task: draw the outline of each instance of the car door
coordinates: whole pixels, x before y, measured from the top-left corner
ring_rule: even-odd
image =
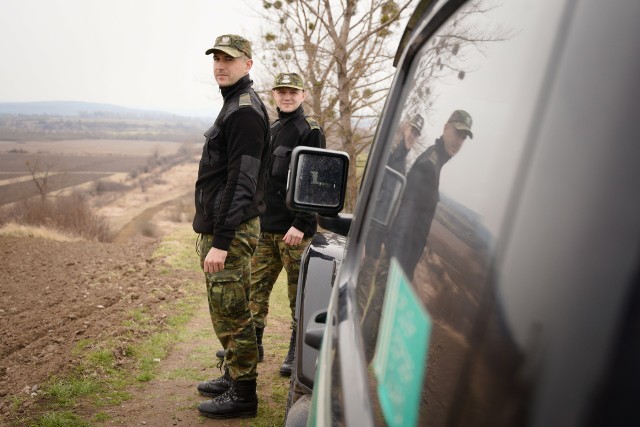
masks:
[[[442,425],[460,422],[459,405],[463,402],[487,420],[499,418],[504,425],[518,425],[526,411],[518,404],[529,390],[515,375],[522,366],[522,350],[514,339],[499,308],[493,272],[497,265],[503,229],[509,218],[532,150],[531,135],[535,131],[538,109],[558,55],[568,1],[541,2],[518,0],[507,2],[435,2],[422,19],[400,62],[369,160],[342,268],[332,297],[333,319],[328,324],[320,359],[314,395],[313,419],[332,420],[349,425]],[[460,389],[461,379],[470,374],[473,359],[476,377],[473,389]],[[423,119],[417,140],[407,144],[410,125],[418,123]],[[403,168],[396,168],[399,150],[405,150]]]
[[[309,425],[390,426],[435,425],[461,426],[638,425],[640,417],[637,407],[640,378],[640,176],[640,150],[633,125],[640,110],[640,57],[638,53],[640,3],[622,0],[612,2],[515,0],[507,2],[420,2],[411,37],[403,51],[368,163],[345,253],[331,298],[314,386]]]

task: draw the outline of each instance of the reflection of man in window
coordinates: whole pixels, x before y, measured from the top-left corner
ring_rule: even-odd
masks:
[[[408,173],[406,185],[400,204],[400,208],[390,230],[389,239],[386,243],[388,254],[396,257],[405,270],[407,276],[412,277],[415,267],[423,252],[439,198],[439,182],[441,169],[461,148],[467,136],[474,138],[471,130],[472,118],[465,110],[455,110],[444,126],[443,133],[434,144],[418,157]]]
[[[376,231],[374,224],[367,239],[365,256],[358,279],[357,293],[359,308],[362,314],[361,322],[366,358],[371,361],[376,343],[385,287],[387,280],[391,257],[396,257],[406,274],[411,280],[415,268],[423,253],[439,198],[439,180],[441,167],[459,151],[467,137],[474,137],[471,131],[472,117],[464,110],[455,110],[444,126],[443,132],[436,142],[418,157],[406,176],[406,183],[399,205],[399,210],[384,233]],[[384,249],[377,254],[370,248],[375,241],[372,235],[384,241]]]
[[[406,170],[406,159],[409,152],[417,141],[421,134],[421,131],[424,124],[424,120],[422,116],[417,113],[410,121],[403,126],[402,138],[393,150],[390,155],[387,163],[389,167],[404,175]]]
[[[406,172],[406,159],[409,152],[418,140],[425,121],[421,115],[417,114],[402,126],[401,138],[393,148],[390,154],[386,165],[403,176]],[[397,182],[391,179],[385,174],[382,185],[375,208],[374,218],[381,219],[391,209]],[[371,258],[378,259],[382,243],[382,234],[384,230],[374,226],[370,231],[366,244],[366,252]]]

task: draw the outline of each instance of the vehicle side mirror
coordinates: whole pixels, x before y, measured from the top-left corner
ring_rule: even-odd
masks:
[[[398,208],[400,198],[405,185],[406,180],[403,175],[390,167],[386,165],[382,183],[382,187],[379,193],[377,202],[373,211],[372,220],[379,226],[384,228],[388,227],[394,216]]]
[[[287,186],[286,203],[288,208],[292,210],[314,212],[322,214],[337,214],[343,209],[346,192],[349,166],[349,155],[344,152],[311,147],[299,146],[292,151]]]

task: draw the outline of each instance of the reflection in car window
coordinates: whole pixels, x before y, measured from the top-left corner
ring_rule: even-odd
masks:
[[[383,179],[367,210],[371,212],[394,212],[389,222],[377,220],[378,214],[373,214],[365,228],[365,246],[357,280],[358,312],[368,363],[377,358],[376,347],[390,263],[396,261],[430,317],[431,325],[428,349],[423,362],[426,366],[419,411],[419,425],[445,424],[454,420],[460,421],[481,411],[488,416],[494,411],[506,411],[511,423],[517,424],[520,408],[508,408],[509,393],[516,389],[526,393],[526,385],[498,384],[500,378],[513,378],[499,373],[518,368],[519,352],[502,325],[499,310],[487,311],[497,298],[488,274],[499,236],[499,228],[507,213],[507,199],[513,188],[532,115],[549,57],[551,40],[547,29],[557,25],[563,1],[543,5],[538,2],[521,0],[501,3],[484,1],[467,3],[432,35],[418,51],[403,91],[403,104],[393,110],[395,134],[386,144],[387,160],[377,172],[380,177],[386,167],[405,177],[405,182],[395,180],[393,188]],[[464,374],[488,385],[491,392],[456,397],[457,383]],[[381,385],[371,369],[372,399],[376,403]],[[499,365],[487,363],[491,351],[498,348],[503,359]],[[382,410],[378,407],[376,411],[381,426],[385,424]],[[455,397],[465,402],[464,407],[451,405]],[[487,334],[483,346],[473,338]],[[445,408],[457,408],[449,414]],[[404,187],[398,192],[398,181]]]

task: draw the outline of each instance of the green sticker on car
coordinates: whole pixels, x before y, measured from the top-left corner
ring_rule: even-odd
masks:
[[[417,425],[422,384],[427,361],[429,339],[431,331],[431,320],[396,259],[392,259],[390,266],[373,366],[374,372],[378,383],[377,392],[385,421],[390,427],[413,426]]]

